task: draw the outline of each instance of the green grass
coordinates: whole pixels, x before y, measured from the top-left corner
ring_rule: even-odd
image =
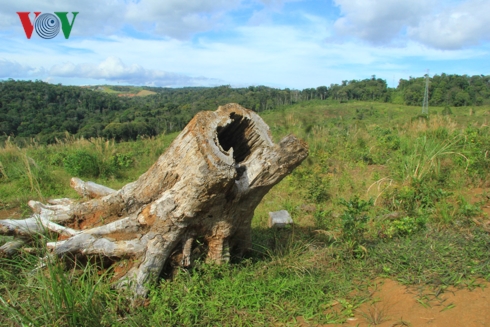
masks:
[[[312,324],[341,323],[353,315],[355,308],[369,300],[369,286],[377,277],[390,278],[408,285],[428,285],[438,290],[449,286],[472,287],[490,279],[490,235],[485,223],[488,219],[481,206],[489,201],[484,195],[475,199],[473,189],[489,190],[490,184],[490,131],[488,125],[490,108],[453,108],[451,115],[440,115],[441,108],[432,108],[429,120],[415,118],[422,108],[389,104],[358,102],[341,104],[323,101],[312,101],[263,113],[275,140],[291,132],[306,140],[311,150],[308,159],[269,193],[256,210],[252,226],[253,249],[246,258],[221,266],[198,264],[193,271],[180,271],[174,279],[153,286],[145,306],[133,308],[124,293],[110,290],[110,270],[100,273],[96,263],[68,269],[60,262],[50,262],[47,268],[33,271],[37,263],[33,255],[25,253],[11,260],[0,258],[0,324],[8,326],[92,326],[96,325],[113,326],[227,326],[294,325],[299,315]],[[45,146],[30,144],[20,148],[8,142],[0,151],[0,209],[20,208],[24,215],[30,214],[25,204],[28,200],[76,196],[69,186],[70,172],[77,168],[88,179],[115,188],[134,180],[154,162],[177,134],[125,143],[116,143],[100,139],[84,140],[68,139],[55,145]],[[268,212],[287,208],[296,224],[284,230],[267,229]],[[90,163],[91,171],[75,165],[84,160]]]
[[[2,293],[0,310],[2,314],[0,320],[3,325],[38,326],[96,326],[101,323],[109,325],[115,323],[107,313],[107,304],[111,302],[110,296],[115,296],[109,288],[105,274],[99,275],[96,265],[79,266],[77,270],[66,271],[64,265],[59,262],[50,262],[45,269],[33,271],[35,267],[31,258],[18,258],[14,261],[7,261],[3,263],[9,268],[2,270]],[[5,283],[9,284],[7,288]]]

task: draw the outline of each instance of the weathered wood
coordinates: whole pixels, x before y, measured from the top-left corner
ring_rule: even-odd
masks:
[[[91,198],[97,198],[105,196],[110,194],[116,192],[115,190],[99,184],[89,181],[85,182],[78,178],[74,177],[70,181],[71,187],[81,196]]]
[[[6,257],[10,257],[17,253],[19,249],[21,249],[27,242],[26,240],[21,238],[17,238],[4,244],[0,247],[0,257],[4,256]]]
[[[25,236],[31,236],[36,234],[40,234],[44,232],[44,228],[37,218],[31,216],[30,218],[19,220],[10,219],[0,220],[0,234],[6,235]]]
[[[146,292],[145,284],[156,280],[170,256],[176,253],[181,253],[181,265],[187,267],[192,265],[192,255],[196,238],[208,245],[207,261],[219,263],[228,261],[230,255],[241,255],[251,246],[251,222],[255,208],[267,192],[307,157],[307,144],[291,135],[274,144],[267,125],[257,114],[236,104],[220,106],[215,112],[201,112],[196,115],[153,166],[137,180],[117,191],[74,178],[70,184],[82,195],[93,199],[78,203],[65,199],[50,201],[49,206],[31,200],[30,204],[35,214],[31,218],[13,223],[12,220],[0,221],[0,233],[19,235],[42,233],[48,230],[64,235],[65,240],[49,243],[47,247],[59,256],[74,254],[100,254],[111,257],[128,258],[131,263],[127,273],[119,280],[118,285],[131,285],[135,296],[144,296]]]

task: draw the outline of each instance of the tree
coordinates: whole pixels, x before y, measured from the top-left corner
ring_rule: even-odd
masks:
[[[465,106],[469,104],[470,104],[470,97],[468,93],[464,91],[460,91],[455,94],[453,103],[454,103],[455,106]]]
[[[220,263],[228,260],[230,254],[240,255],[251,246],[251,222],[255,208],[268,191],[307,157],[307,145],[293,136],[286,136],[277,144],[273,143],[268,127],[258,115],[236,104],[221,106],[214,112],[200,112],[191,121],[154,165],[136,181],[128,184],[118,191],[74,178],[71,185],[80,193],[93,199],[78,203],[65,199],[53,200],[47,205],[31,201],[30,205],[36,214],[25,220],[0,220],[0,233],[19,237],[0,248],[5,253],[10,253],[23,244],[25,237],[32,237],[47,230],[60,234],[60,240],[46,244],[52,253],[62,257],[100,255],[115,259],[128,258],[126,268],[119,278],[118,286],[129,285],[136,297],[147,295],[146,283],[156,281],[166,263],[174,253],[179,253],[179,264],[188,268],[192,263],[192,253],[198,242],[207,244],[207,259],[212,262]]]

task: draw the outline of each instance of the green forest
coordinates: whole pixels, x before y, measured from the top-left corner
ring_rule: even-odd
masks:
[[[119,86],[103,86],[87,87],[55,85],[39,81],[18,81],[10,79],[0,82],[0,141],[4,141],[9,137],[18,143],[31,138],[43,144],[49,144],[66,137],[67,133],[79,137],[102,137],[118,141],[135,140],[139,136],[151,136],[181,130],[199,110],[215,110],[218,105],[234,102],[258,112],[262,112],[283,106],[313,100],[345,102],[358,101],[371,101],[413,106],[422,106],[425,83],[425,77],[401,79],[396,89],[388,87],[386,81],[373,75],[370,79],[345,81],[341,83],[300,90],[287,89],[277,89],[264,86],[253,86],[241,88],[233,88],[229,86],[172,88]],[[490,104],[490,76],[447,75],[443,74],[430,77],[429,106],[445,107],[447,112],[451,112],[450,107],[475,106]],[[127,96],[129,92],[133,92],[146,89],[151,94],[144,96]]]

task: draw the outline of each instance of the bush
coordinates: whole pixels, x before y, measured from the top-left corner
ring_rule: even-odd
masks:
[[[366,201],[361,199],[357,196],[355,196],[349,200],[342,199],[338,202],[345,207],[344,212],[341,216],[343,234],[346,239],[355,241],[360,243],[364,238],[364,234],[367,229],[368,214],[369,210],[373,207],[374,203],[373,199]]]
[[[128,154],[124,154],[118,153],[111,157],[111,165],[118,169],[124,169],[132,167],[134,161],[132,157],[132,153]]]
[[[74,176],[81,177],[98,177],[100,173],[99,165],[99,161],[97,157],[90,153],[84,150],[79,150],[67,155],[63,160],[64,167],[67,172]]]
[[[406,216],[400,219],[392,221],[386,231],[387,236],[391,238],[397,236],[401,237],[404,236],[408,236],[412,234],[417,231],[425,228],[427,222],[427,218],[423,216],[413,217]]]
[[[305,198],[315,203],[321,203],[327,201],[331,198],[330,189],[330,185],[329,180],[325,180],[318,176],[313,176],[311,182],[307,188],[307,192]]]

